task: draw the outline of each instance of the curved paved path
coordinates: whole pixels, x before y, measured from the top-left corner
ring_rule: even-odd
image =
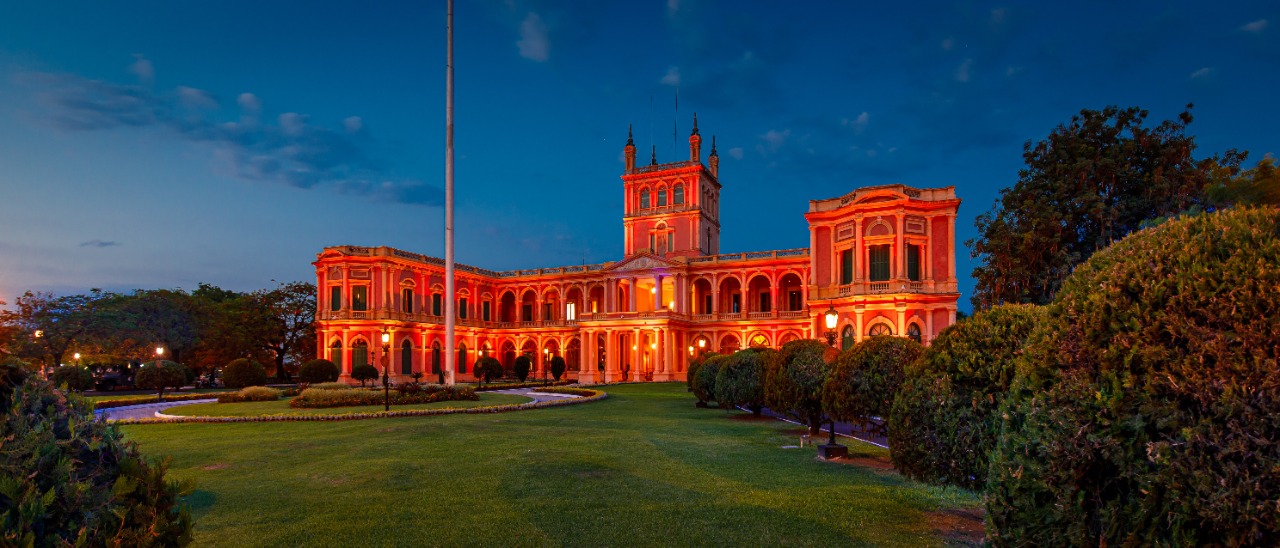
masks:
[[[142,419],[157,418],[157,412],[177,406],[217,402],[217,398],[142,404],[105,409],[95,411],[95,416],[108,420],[131,419]],[[550,401],[569,398],[581,398],[577,395],[536,392],[536,389],[523,388],[489,392],[496,393],[524,396],[532,399],[536,402]]]

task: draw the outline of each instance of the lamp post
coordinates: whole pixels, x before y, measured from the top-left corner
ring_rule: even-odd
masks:
[[[384,403],[384,411],[389,411],[389,362],[390,334],[385,326],[381,333],[381,341],[383,349],[383,354],[381,358],[381,363],[383,367]]]
[[[547,374],[550,364],[549,365],[550,357],[550,348],[544,348],[544,353],[543,366],[542,368],[544,385],[548,384],[547,383]]]
[[[163,346],[157,346],[155,350],[156,360],[156,365],[158,368],[161,364],[161,360],[164,354],[165,350]]]
[[[834,348],[837,335],[836,328],[838,320],[838,313],[832,305],[824,314],[825,326],[827,330],[825,334],[829,346]]]

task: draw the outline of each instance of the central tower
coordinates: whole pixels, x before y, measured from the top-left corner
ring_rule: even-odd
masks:
[[[688,257],[719,254],[720,228],[718,217],[720,186],[718,179],[719,159],[713,135],[708,167],[703,165],[700,156],[701,140],[695,114],[689,142],[690,155],[688,160],[659,164],[656,159],[656,145],[651,151],[650,165],[636,167],[636,149],[629,126],[627,143],[624,148],[626,167],[622,178],[624,185],[624,209],[625,257],[644,252],[663,257]]]

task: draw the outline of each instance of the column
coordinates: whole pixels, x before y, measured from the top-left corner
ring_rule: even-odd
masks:
[[[633,312],[637,311],[637,285],[635,276],[634,277],[629,278],[629,289],[628,293],[629,299],[629,306],[628,311]]]
[[[546,320],[543,316],[543,302],[541,293],[538,293],[535,298],[535,305],[533,313],[533,320],[539,322]]]
[[[855,308],[855,342],[861,342],[863,338],[864,326],[864,308],[858,307],[860,308]]]
[[[349,304],[351,299],[350,269],[345,265],[342,269],[342,284],[343,288],[341,297],[340,310],[349,312],[350,308]],[[345,339],[344,341],[344,350],[345,348]]]
[[[933,319],[934,313],[933,309],[925,310],[925,327],[926,333],[923,339],[923,343],[927,344],[931,343],[933,336]]]
[[[780,293],[778,285],[778,275],[776,270],[770,273],[771,283],[771,318],[778,318],[778,309],[779,311],[781,301],[779,293]]]
[[[904,236],[904,213],[900,210],[895,217],[895,230],[896,234],[895,241],[895,248],[896,260],[894,261],[895,271],[892,277],[895,279],[900,279],[905,278],[906,274],[905,262],[906,254]]]
[[[640,355],[641,350],[640,347],[641,341],[639,328],[634,328],[632,334],[632,348],[630,349],[631,355],[629,374],[629,380],[636,381],[640,379],[641,362]]]
[[[906,336],[906,324],[905,320],[906,308],[906,303],[899,303],[897,306],[897,327],[895,333],[898,336]]]
[[[926,218],[925,229],[926,243],[923,249],[921,258],[923,270],[922,275],[922,279],[929,282],[933,282],[932,248],[934,244],[932,232],[933,217]]]
[[[853,283],[860,283],[863,279],[862,270],[865,263],[864,250],[864,234],[863,230],[862,215],[855,216],[855,243],[853,252],[854,260],[854,267]]]
[[[817,266],[817,239],[815,227],[811,226],[809,227],[810,237],[810,244],[809,248],[810,252],[810,273],[815,273],[818,271]],[[816,284],[818,281],[807,278],[803,281],[803,285],[807,285]]]
[[[948,265],[947,272],[948,276],[947,283],[954,283],[956,278],[956,273],[955,266],[956,261],[955,248],[955,224],[956,214],[948,214],[948,232],[947,236],[948,242]],[[954,324],[954,310],[952,310],[951,324]]]
[[[664,298],[664,293],[662,285],[663,281],[663,276],[659,275],[655,275],[655,300],[654,307],[655,311],[663,309],[666,305],[666,301]]]

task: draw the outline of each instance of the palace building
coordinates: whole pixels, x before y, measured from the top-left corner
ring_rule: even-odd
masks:
[[[864,187],[835,198],[811,201],[805,216],[809,226],[808,248],[721,254],[719,161],[713,137],[707,164],[702,164],[700,137],[695,116],[687,161],[658,164],[652,151],[649,165],[636,165],[636,148],[630,136],[625,147],[623,253],[617,262],[499,272],[455,264],[455,296],[444,295],[444,260],[387,247],[338,246],[325,248],[316,259],[318,355],[337,363],[346,381],[354,365],[380,363],[373,355],[383,353],[382,333],[389,333],[391,377],[401,382],[420,372],[430,381],[444,365],[445,298],[456,298],[457,380],[471,379],[476,359],[494,356],[509,370],[518,354],[533,357],[535,377],[541,378],[555,355],[566,359],[568,378],[586,382],[685,380],[690,358],[705,351],[729,352],[748,347],[774,347],[801,338],[832,339],[846,347],[870,335],[908,336],[925,344],[955,320],[958,297],[955,258],[955,222],[959,201],[952,187],[917,189],[898,184]],[[835,329],[828,330],[824,317],[829,310],[839,314]]]

